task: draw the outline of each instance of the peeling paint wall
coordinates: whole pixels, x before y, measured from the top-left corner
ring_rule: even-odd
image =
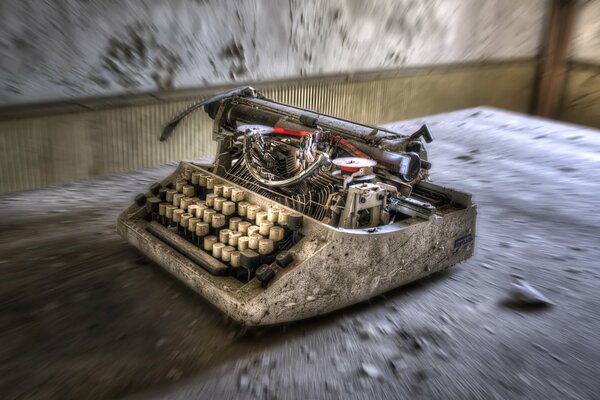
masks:
[[[563,106],[560,118],[567,121],[600,128],[600,0],[591,0],[581,4],[575,24],[575,31],[572,38],[571,47],[569,69],[563,102]]]
[[[36,0],[0,1],[0,106],[97,96],[213,86],[241,81],[259,81],[412,66],[528,58],[538,55],[547,0],[384,0],[372,1],[350,0],[257,0],[253,1],[177,0],[96,1],[62,0],[43,2]]]

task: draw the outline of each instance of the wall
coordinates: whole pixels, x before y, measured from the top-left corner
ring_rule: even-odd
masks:
[[[211,154],[215,148],[208,135],[210,122],[200,114],[188,121],[172,142],[159,144],[155,139],[165,121],[188,103],[224,87],[251,81],[276,99],[359,121],[380,123],[478,105],[488,105],[528,112],[547,1],[493,0],[382,0],[375,2],[354,0],[291,1],[262,0],[241,2],[208,0],[136,1],[57,1],[45,3],[26,0],[17,2],[0,2],[0,91],[0,181],[0,192],[21,190]]]
[[[561,119],[572,122],[600,128],[600,0],[591,0],[581,4],[575,24],[575,31],[573,35],[569,65],[569,72],[566,86]]]

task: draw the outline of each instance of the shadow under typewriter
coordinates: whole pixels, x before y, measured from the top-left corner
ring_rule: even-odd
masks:
[[[303,319],[322,314],[357,303],[456,264],[472,255],[475,218],[476,211],[469,195],[422,181],[413,191],[437,203],[436,214],[427,219],[416,216],[375,228],[361,229],[336,228],[302,214],[212,173],[212,165],[200,165],[182,162],[173,174],[150,188],[149,192],[136,198],[136,202],[120,215],[117,226],[118,232],[149,257],[239,323],[246,325],[267,325]]]

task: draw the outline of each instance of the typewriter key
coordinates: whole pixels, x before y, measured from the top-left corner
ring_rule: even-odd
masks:
[[[177,193],[173,195],[173,205],[180,207],[181,199],[185,196],[181,193]]]
[[[224,185],[219,183],[215,183],[213,189],[213,193],[222,198],[223,194]]]
[[[183,193],[183,187],[188,184],[188,181],[184,179],[182,179],[177,181],[176,180],[175,188],[178,193]]]
[[[261,212],[261,207],[258,205],[249,205],[247,208],[247,216],[246,214],[247,220],[248,220],[252,222],[256,219],[256,215],[260,210]]]
[[[217,243],[217,239],[215,236],[209,235],[210,236],[205,236],[203,239],[203,247],[206,252],[211,252],[212,254],[212,249],[214,244]]]
[[[277,226],[272,226],[269,232],[269,239],[276,243],[284,239],[284,236],[285,232],[284,228]]]
[[[223,243],[228,244],[229,241],[229,237],[232,232],[230,229],[221,229],[219,232],[219,242]]]
[[[175,194],[177,194],[177,191],[173,189],[168,189],[166,192],[166,202],[171,203],[173,203],[173,199]]]
[[[241,218],[237,217],[232,217],[229,221],[229,229],[231,229],[233,231],[237,231],[239,223],[242,221]]]
[[[250,205],[250,203],[243,201],[242,201],[238,203],[238,215],[241,217],[246,217],[247,213],[247,209]]]
[[[201,218],[203,218],[204,212],[204,211],[208,209],[208,207],[204,204],[197,204],[196,215],[196,217]]]
[[[265,221],[261,223],[259,227],[259,232],[262,236],[267,237],[269,237],[269,233],[273,226],[273,223],[269,221]]]
[[[241,256],[241,252],[239,251],[232,251],[230,257],[230,265],[235,268],[239,268],[241,265],[240,260]]]
[[[189,204],[187,208],[187,212],[188,212],[196,217],[197,217],[197,211],[199,207],[197,204]]]
[[[182,197],[180,201],[180,208],[185,210],[188,211],[189,207],[189,206],[193,204],[193,201],[188,197]]]
[[[225,216],[222,214],[218,213],[214,213],[212,216],[211,221],[211,225],[212,227],[215,231],[220,229],[224,227],[225,225]]]
[[[211,224],[213,215],[215,215],[217,212],[215,210],[211,209],[205,209],[203,213],[203,221],[209,224]]]
[[[224,185],[223,187],[223,191],[222,196],[226,198],[226,199],[230,199],[231,198],[231,194],[234,187],[229,185]]]
[[[245,198],[245,193],[244,191],[240,189],[234,188],[231,192],[231,200],[234,202],[242,202]]]
[[[187,197],[193,197],[195,196],[195,192],[194,187],[193,185],[184,185],[182,189],[182,193]]]
[[[238,246],[238,241],[242,234],[241,232],[234,231],[230,233],[228,239],[228,244],[235,247]]]
[[[254,233],[249,236],[248,248],[249,248],[253,250],[258,250],[259,245],[259,241],[263,239],[262,235],[261,235],[257,233]]]
[[[235,212],[235,203],[230,201],[225,201],[222,205],[222,209],[221,211],[224,215],[229,216],[233,215]]]
[[[222,211],[223,203],[227,200],[223,197],[216,197],[214,200],[213,208],[217,211],[220,212]]]
[[[217,259],[220,259],[222,255],[222,251],[226,246],[226,244],[222,243],[214,243],[212,247],[212,256]]]
[[[161,201],[166,202],[166,194],[168,189],[164,188],[161,188],[159,191],[158,195],[161,200]]]
[[[247,236],[242,236],[238,238],[238,245],[237,247],[239,251],[242,251],[248,248],[249,242],[249,237]]]
[[[288,218],[291,213],[290,211],[285,210],[281,210],[278,215],[277,223],[281,226],[287,226],[287,222]]]
[[[208,235],[209,233],[209,225],[208,223],[200,221],[196,223],[196,235],[198,238],[202,238]]]
[[[159,194],[159,192],[162,187],[160,183],[158,181],[150,186],[150,192],[155,195],[155,196]]]
[[[275,206],[271,206],[268,210],[268,215],[267,219],[274,224],[278,222],[278,218],[280,210],[279,207]]]
[[[266,211],[260,211],[256,213],[256,225],[259,226],[260,226],[261,223],[267,220],[268,212]]]
[[[247,235],[248,233],[248,228],[253,225],[252,224],[246,221],[241,221],[243,222],[239,222],[238,227],[238,231],[242,233],[243,235]]]
[[[170,226],[174,226],[173,216],[173,212],[178,208],[170,204],[166,206],[165,216],[166,215],[167,222],[169,225]]]
[[[218,197],[217,195],[213,193],[209,193],[206,197],[206,206],[210,208],[213,208],[215,199]]]
[[[221,256],[221,260],[224,262],[229,263],[231,259],[231,254],[235,251],[235,247],[231,246],[226,246],[222,249]]]
[[[261,255],[267,255],[273,252],[274,248],[274,244],[272,240],[268,239],[261,239],[258,244],[258,253]]]

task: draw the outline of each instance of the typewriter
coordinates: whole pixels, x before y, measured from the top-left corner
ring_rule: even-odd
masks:
[[[476,209],[469,194],[434,184],[427,179],[430,166],[425,145],[434,139],[425,125],[413,133],[405,134],[329,116],[269,100],[253,88],[245,86],[195,104],[173,119],[163,131],[160,140],[167,140],[181,121],[194,111],[203,109],[214,121],[212,135],[219,145],[213,163],[182,162],[172,174],[135,197],[133,204],[120,215],[116,229],[126,240],[237,322],[248,326],[277,324],[324,314],[365,300],[463,261],[473,254],[475,231]]]

